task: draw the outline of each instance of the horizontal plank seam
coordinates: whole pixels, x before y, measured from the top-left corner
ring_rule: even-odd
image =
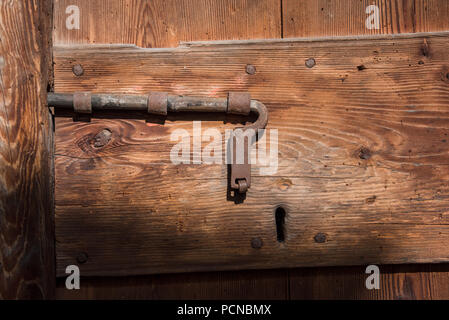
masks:
[[[169,48],[145,48],[132,44],[86,44],[68,45],[60,44],[53,47],[55,52],[75,49],[80,50],[86,49],[97,50],[105,49],[114,50],[134,49],[135,50],[149,52],[158,52],[177,51],[199,47],[220,46],[224,47],[229,46],[233,46],[257,44],[280,44],[303,43],[331,42],[352,41],[381,40],[409,39],[413,38],[432,37],[445,37],[449,36],[449,31],[442,32],[429,32],[415,33],[393,34],[370,35],[356,36],[315,37],[311,38],[286,38],[243,40],[226,40],[208,41],[180,42],[179,47]]]

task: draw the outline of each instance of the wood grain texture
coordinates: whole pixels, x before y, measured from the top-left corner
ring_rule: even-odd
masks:
[[[283,0],[283,33],[285,37],[306,37],[347,35],[382,34],[412,32],[428,32],[449,30],[449,2],[444,0],[367,1],[349,0],[340,1],[300,0]],[[343,267],[304,269],[292,270],[290,274],[290,282],[291,298],[296,299],[391,299],[409,297],[420,299],[449,299],[448,291],[447,265],[421,265],[417,266],[381,266],[382,276],[382,290],[367,291],[364,286],[365,276],[361,267],[347,268]],[[368,16],[365,12],[366,7],[372,4],[379,6],[381,17],[380,30],[369,30],[365,28],[365,21]],[[431,291],[422,292],[420,288],[426,287],[428,285]],[[406,272],[412,268],[414,272]]]
[[[442,0],[415,0],[414,5],[414,18],[413,20],[415,25],[414,32],[420,32],[446,31],[449,30],[449,2]]]
[[[164,126],[147,123],[143,120],[94,118],[90,123],[73,122],[69,119],[58,119],[56,152],[57,260],[58,275],[64,275],[65,266],[73,263],[82,251],[90,258],[81,268],[84,275],[121,275],[185,271],[388,263],[439,262],[448,261],[448,251],[441,245],[449,236],[447,221],[448,190],[446,170],[448,154],[447,73],[447,34],[371,38],[364,40],[255,42],[251,44],[193,44],[184,48],[160,50],[125,49],[61,49],[56,52],[56,92],[90,90],[98,92],[146,92],[150,90],[165,90],[173,93],[224,96],[230,90],[247,90],[270,108],[269,128],[279,129],[279,168],[276,176],[262,176],[253,168],[253,185],[244,203],[238,205],[226,199],[226,166],[172,165],[169,160],[170,134],[176,128],[191,128],[191,122],[169,118]],[[287,209],[285,244],[277,242],[273,210],[280,205]],[[105,129],[112,133],[110,143],[100,148],[92,146],[93,138]],[[73,63],[82,63],[86,72],[76,79],[71,70]],[[252,249],[250,242],[256,236],[264,240],[263,249]],[[243,72],[247,63],[255,64],[258,72],[252,77]],[[311,69],[305,67],[304,60],[313,56],[318,64]],[[325,243],[317,243],[314,239],[319,232],[325,235]],[[224,126],[209,119],[202,126]]]
[[[276,38],[281,36],[281,16],[279,0],[121,0],[100,0],[96,1],[82,0],[56,0],[54,11],[55,18],[54,41],[55,45],[66,44],[100,44],[121,43],[134,44],[141,47],[176,47],[180,41],[203,40],[218,40]],[[80,28],[71,30],[66,29],[66,19],[71,15],[66,13],[66,8],[70,5],[77,5],[80,10]]]
[[[335,0],[331,1],[325,0],[283,0],[283,37],[305,37],[328,36],[357,35],[405,33],[445,31],[449,29],[449,3],[445,0]],[[370,15],[366,13],[366,8],[371,5],[375,5],[379,8],[380,18],[379,29],[368,29],[365,24],[366,20]]]
[[[267,270],[228,272],[179,274],[172,275],[82,278],[81,285],[81,290],[67,290],[63,279],[58,280],[57,293],[58,299],[240,299],[327,300],[436,300],[449,299],[448,283],[449,269],[447,264],[437,265],[424,264],[420,265],[380,265],[380,290],[368,290],[365,286],[367,275],[365,271],[366,266],[356,266],[288,269],[265,271]],[[284,275],[288,281],[281,279],[279,275]]]
[[[242,273],[248,278],[248,273],[244,271],[225,272],[226,277],[209,274],[167,275],[140,277],[82,278],[82,292],[66,291],[64,281],[59,281],[58,296],[66,298],[143,298],[148,297],[166,299],[173,298],[188,299],[199,297],[229,298],[246,297],[250,299],[262,298],[273,299],[273,293],[269,290],[273,285],[272,281],[265,281],[268,276],[271,280],[274,274],[259,270],[250,272],[251,275],[257,274],[258,280],[251,281],[251,289],[247,289],[248,283],[241,277]],[[389,290],[364,292],[364,267],[339,267],[290,270],[291,280],[290,289],[292,298],[308,298],[313,299],[362,297],[368,299],[376,299],[395,298],[387,292],[403,292],[396,296],[422,296],[413,292],[423,286],[419,284],[409,285],[399,287],[396,278],[417,277],[424,282],[430,281],[430,297],[434,299],[448,299],[448,279],[447,265],[421,265],[417,266],[381,266],[382,274],[390,276],[382,276],[382,289],[386,286]],[[340,19],[337,23],[318,23],[317,19],[307,17],[320,17],[317,9],[320,1],[287,1],[283,0],[285,36],[324,36],[350,34],[348,29],[354,30],[358,27],[363,26],[366,15],[357,16],[357,26],[347,26],[353,17],[346,15],[348,19]],[[416,15],[415,31],[429,31],[448,30],[447,1],[418,1],[415,6],[422,15]],[[382,33],[393,32],[399,28],[406,30],[404,17],[399,18],[398,14],[410,17],[410,13],[392,11],[393,15],[383,20]],[[93,35],[89,35],[84,39],[107,37],[112,41],[118,33],[122,38],[124,33],[139,32],[143,34],[145,29],[134,31],[115,30],[108,35],[101,34],[103,27],[97,27]],[[174,36],[168,32],[157,33],[163,39],[155,39],[154,43],[164,44],[183,33],[182,28],[177,28]],[[65,32],[67,44],[73,41],[90,43],[86,40],[75,40],[81,32]],[[335,12],[335,1],[326,1],[322,7],[327,14]],[[241,32],[257,33],[261,34],[262,31],[249,30],[246,25],[236,24]],[[203,25],[213,23],[211,19],[199,21],[194,26],[201,31]],[[180,40],[196,40],[197,31],[192,26],[189,39],[185,38]],[[407,2],[392,3],[391,8],[407,8]],[[276,282],[282,282],[281,276],[287,277],[284,271],[275,271],[279,278]],[[59,25],[64,27],[66,21],[61,13]],[[359,5],[346,0],[342,5],[348,4],[353,7]],[[217,282],[203,280],[208,277],[215,279],[220,278]],[[54,31],[60,35],[64,33],[57,26]],[[227,26],[216,22],[217,28]],[[295,21],[286,21],[288,17],[293,17]],[[108,15],[108,11],[103,9],[102,14]],[[412,24],[407,23],[408,33]],[[210,36],[203,39],[217,40]],[[365,34],[366,30],[359,30],[360,34]],[[322,30],[328,27],[329,33]],[[224,289],[216,292],[217,287]],[[110,29],[116,26],[108,24]],[[214,31],[219,35],[223,31]],[[278,293],[282,298],[286,294]],[[176,46],[175,39],[171,46]],[[250,37],[245,34],[242,39]],[[386,7],[381,3],[384,12]],[[64,9],[61,5],[59,12]],[[86,285],[89,289],[85,290]]]
[[[424,264],[420,265],[387,265],[379,266],[380,272],[380,290],[367,290],[365,286],[365,281],[368,275],[365,272],[365,266],[361,267],[329,268],[318,268],[298,269],[290,271],[290,285],[291,299],[295,300],[300,299],[352,299],[375,300],[445,300],[449,299],[448,281],[449,271],[449,266],[446,264],[437,265]]]
[[[365,272],[366,266],[338,268],[318,268],[298,269],[290,272],[291,300],[314,299],[336,300],[340,299],[361,300],[413,300],[448,299],[449,295],[447,292],[440,296],[436,297],[432,296],[432,287],[429,280],[432,275],[447,275],[447,269],[445,273],[431,274],[431,265],[384,265],[379,267],[380,271],[380,289],[367,290],[365,283],[368,276]]]
[[[0,105],[0,299],[53,298],[55,289],[55,267],[53,217],[54,213],[53,190],[53,136],[51,119],[46,103],[46,94],[49,77],[48,72],[51,65],[51,55],[50,51],[52,11],[51,1],[0,1],[0,88],[1,92]]]
[[[67,31],[65,27],[65,2],[55,1],[55,42],[68,44],[73,43],[130,42],[143,47],[176,47],[179,41],[202,40],[268,38],[281,37],[281,13],[279,1],[126,1],[88,1],[78,2],[85,13],[84,8],[101,8],[94,14],[99,18],[86,20],[86,15],[82,16],[82,31]],[[286,296],[287,276],[285,271],[224,272],[223,273],[175,275],[164,276],[111,278],[83,278],[80,292],[69,291],[65,289],[64,281],[60,281],[57,293],[59,298],[155,298],[173,299],[187,297],[194,299],[226,298],[230,299],[252,297],[277,299]],[[102,16],[111,17],[120,17],[120,28],[115,27],[117,19],[103,21]],[[145,11],[140,11],[143,6]]]
[[[288,299],[288,270],[258,270],[256,271],[222,272],[179,274],[143,276],[81,278],[80,290],[66,290],[65,285],[65,279],[58,279],[57,293],[58,299],[135,299],[206,300],[237,300],[256,299],[283,300]]]

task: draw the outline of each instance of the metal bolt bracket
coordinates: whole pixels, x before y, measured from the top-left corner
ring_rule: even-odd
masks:
[[[76,113],[92,113],[92,110],[124,110],[145,111],[151,114],[162,115],[166,115],[170,112],[221,112],[231,114],[248,115],[252,112],[258,116],[255,122],[240,129],[243,134],[233,134],[231,138],[233,157],[231,167],[231,179],[230,184],[231,188],[241,193],[246,193],[251,185],[251,169],[248,151],[248,140],[244,133],[251,128],[256,134],[259,129],[264,129],[268,121],[268,111],[264,104],[256,100],[251,100],[250,94],[245,92],[230,92],[227,98],[192,97],[186,96],[169,95],[166,93],[156,92],[152,92],[147,95],[96,94],[92,94],[89,92],[77,92],[73,94],[62,94],[49,92],[47,96],[48,106],[59,108],[73,109]],[[243,161],[239,161],[236,156],[237,151],[236,147],[242,144],[244,145],[244,150]],[[252,144],[256,139],[251,139]]]
[[[168,93],[151,92],[148,97],[148,113],[150,113],[162,115],[167,115]]]
[[[78,113],[90,114],[92,111],[91,94],[88,92],[76,92],[73,96],[73,103],[74,111]]]
[[[242,130],[231,135],[229,143],[231,143],[232,148],[231,175],[231,179],[230,183],[231,189],[235,189],[240,193],[246,193],[251,185],[251,167],[248,154],[248,139],[244,135]],[[247,115],[250,113],[251,103],[251,98],[249,93],[241,92],[232,92],[228,94],[228,107],[227,112],[234,114]],[[237,152],[238,145],[243,149],[243,154],[239,158]]]
[[[244,134],[234,134],[229,138],[233,140],[229,142],[232,143],[232,157],[233,157],[231,165],[231,179],[230,184],[231,188],[236,190],[240,193],[246,193],[251,185],[251,167],[249,159],[248,150],[248,142],[249,138],[246,138]],[[243,159],[238,159],[237,150],[237,146],[243,146]]]

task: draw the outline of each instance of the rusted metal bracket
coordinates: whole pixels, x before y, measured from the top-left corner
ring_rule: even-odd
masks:
[[[147,95],[94,94],[87,92],[77,92],[72,94],[48,93],[47,100],[50,107],[72,109],[77,113],[89,114],[94,110],[127,110],[142,111],[158,115],[166,115],[170,112],[220,112],[247,116],[252,112],[258,116],[254,123],[247,125],[230,136],[232,149],[230,188],[245,194],[251,185],[251,169],[248,143],[252,143],[256,140],[250,137],[266,127],[268,120],[268,111],[264,104],[256,100],[251,100],[250,94],[245,92],[230,92],[227,98],[194,97],[173,95],[160,92],[151,92]],[[243,155],[239,154],[239,150],[243,150]]]

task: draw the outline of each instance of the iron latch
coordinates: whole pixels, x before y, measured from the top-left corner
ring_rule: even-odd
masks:
[[[77,92],[72,94],[60,93],[48,93],[48,106],[59,108],[73,109],[77,113],[90,114],[95,110],[125,110],[144,111],[152,114],[165,116],[170,112],[218,112],[248,116],[252,112],[257,115],[257,121],[234,132],[231,137],[232,155],[230,181],[230,188],[245,194],[251,185],[251,175],[250,154],[248,154],[248,144],[256,142],[258,130],[266,128],[268,120],[268,111],[264,104],[256,100],[251,100],[250,93],[240,92],[230,92],[227,98],[196,97],[173,95],[160,92],[151,92],[147,95],[96,94],[88,92]],[[252,134],[247,134],[250,129]],[[244,151],[239,153],[239,149]]]

